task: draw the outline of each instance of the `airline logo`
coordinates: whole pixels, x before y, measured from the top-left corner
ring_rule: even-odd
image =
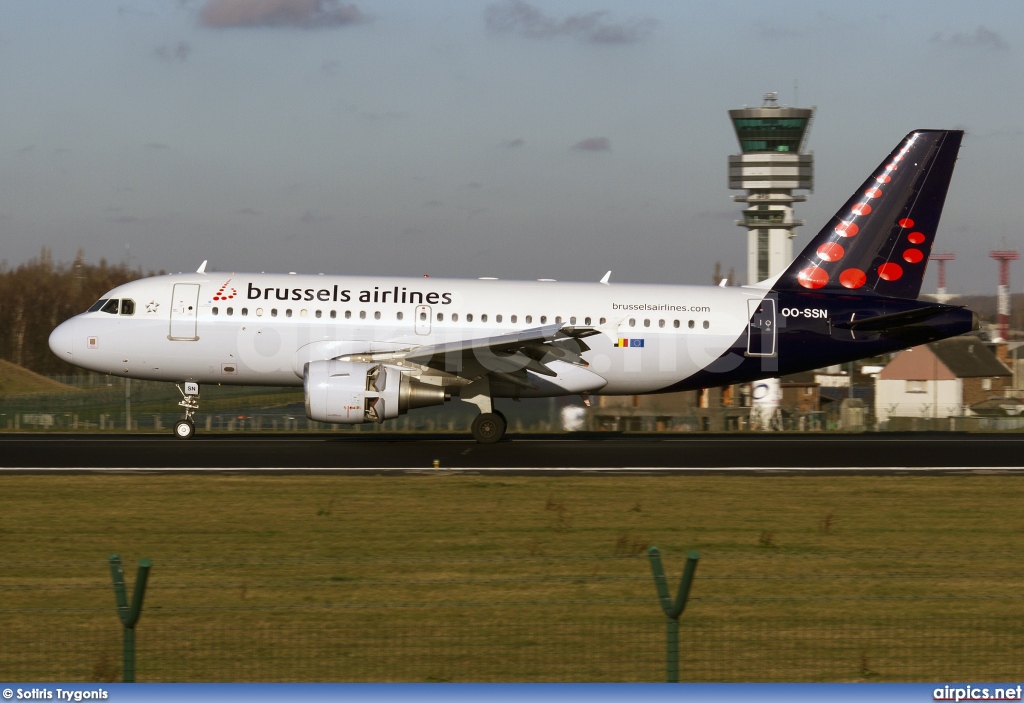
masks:
[[[635,339],[619,338],[616,343],[615,346],[619,348],[644,348],[644,339]]]
[[[213,300],[231,300],[237,296],[237,289],[228,287],[228,284],[232,281],[229,278],[218,290],[216,294],[214,295]]]

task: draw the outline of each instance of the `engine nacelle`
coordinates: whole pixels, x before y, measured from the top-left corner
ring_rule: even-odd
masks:
[[[305,409],[308,418],[326,423],[358,424],[368,422],[380,422],[397,417],[411,409],[443,404],[449,397],[442,387],[425,384],[398,370],[379,364],[361,363],[327,360],[306,363],[304,369]]]

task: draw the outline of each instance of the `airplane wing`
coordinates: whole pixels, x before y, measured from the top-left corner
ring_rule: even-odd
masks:
[[[392,363],[411,364],[429,368],[470,381],[486,375],[526,388],[535,388],[528,380],[526,370],[546,376],[557,376],[547,365],[554,361],[562,361],[581,366],[587,366],[581,355],[590,349],[582,339],[600,333],[597,329],[554,324],[490,337],[475,338],[389,351],[345,356],[346,360],[376,363]]]

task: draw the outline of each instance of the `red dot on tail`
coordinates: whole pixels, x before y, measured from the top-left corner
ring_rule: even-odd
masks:
[[[853,206],[852,211],[855,215],[859,215],[861,216],[869,214],[872,210],[871,206],[865,203],[861,203]]]
[[[866,276],[864,272],[855,268],[844,270],[840,275],[839,280],[844,287],[851,289],[855,289],[864,285],[866,281]]]
[[[925,235],[921,232],[916,231],[912,232],[908,235],[908,241],[913,244],[922,244],[925,240]]]
[[[904,228],[910,228],[914,226],[914,220],[907,218],[903,218],[898,221],[899,225]]]
[[[879,277],[887,281],[894,281],[900,278],[903,273],[902,267],[894,263],[885,263],[880,266],[878,270]]]
[[[843,237],[854,237],[859,231],[859,227],[855,223],[847,222],[840,222],[835,229],[836,233]]]
[[[842,258],[845,252],[843,247],[839,244],[835,242],[826,242],[817,249],[817,255],[823,260],[831,262],[837,261]]]
[[[798,275],[798,281],[803,287],[811,289],[817,289],[823,287],[828,281],[828,274],[823,269],[815,267],[809,267],[802,270]]]
[[[920,250],[911,248],[906,250],[903,254],[903,259],[910,263],[918,263],[924,259],[923,254]]]

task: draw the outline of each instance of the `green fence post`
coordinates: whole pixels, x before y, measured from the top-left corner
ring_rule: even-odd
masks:
[[[135,633],[134,629],[140,617],[147,580],[151,562],[148,558],[141,559],[133,592],[132,602],[130,606],[127,601],[123,570],[119,554],[114,554],[109,557],[109,562],[112,575],[118,614],[123,626],[123,682],[128,683],[135,683]]]
[[[697,551],[690,551],[687,555],[687,560],[675,601],[671,598],[658,547],[650,547],[648,553],[656,588],[661,606],[667,618],[667,683],[678,683],[678,630],[679,618],[685,609],[698,560],[700,556]]]

